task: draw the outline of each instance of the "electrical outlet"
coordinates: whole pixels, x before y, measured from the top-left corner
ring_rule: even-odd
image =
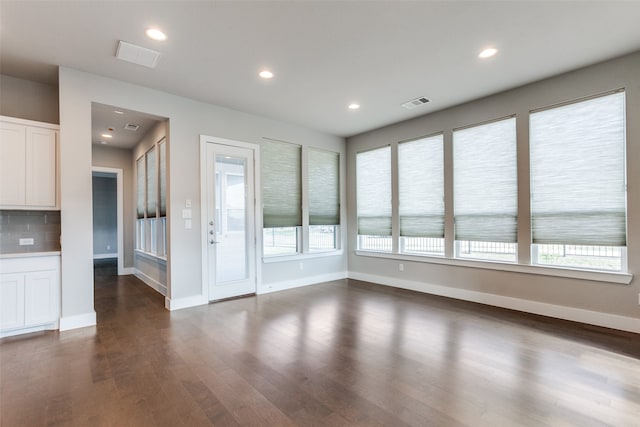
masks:
[[[304,269],[304,265],[303,262],[300,262],[299,265],[299,269],[302,270]]]
[[[34,245],[34,238],[20,238],[19,241],[19,245],[23,246],[26,245]]]
[[[109,245],[107,245],[106,248],[106,250],[111,250],[111,246]]]
[[[402,272],[404,271],[404,265],[405,264],[401,263],[399,265],[399,271]]]

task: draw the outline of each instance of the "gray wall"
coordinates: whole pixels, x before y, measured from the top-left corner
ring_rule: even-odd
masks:
[[[132,165],[131,161],[132,157],[132,151],[128,149],[115,148],[99,145],[92,145],[92,166],[120,169],[123,171],[123,229],[124,252],[123,253],[123,268],[132,268],[134,264],[134,218],[133,214],[134,206],[134,191],[133,193],[134,179]]]
[[[5,75],[0,75],[0,115],[45,122],[59,124],[58,88],[55,86],[38,83]]]
[[[445,135],[445,167],[449,172],[444,178],[451,189],[452,176],[451,131],[456,128],[514,114],[517,118],[518,148],[520,152],[528,152],[528,115],[530,110],[620,88],[626,88],[627,106],[628,234],[628,272],[634,274],[640,274],[640,168],[636,167],[640,161],[640,67],[640,53],[631,55],[558,76],[452,108],[348,138],[348,213],[349,271],[418,284],[418,288],[426,291],[431,284],[451,289],[451,294],[458,290],[465,290],[635,318],[640,318],[638,299],[640,280],[634,277],[630,285],[475,268],[466,266],[440,265],[435,263],[404,261],[405,271],[399,272],[398,260],[360,256],[354,253],[356,241],[355,157],[357,152],[443,131]],[[527,239],[524,225],[530,222],[528,164],[525,156],[519,156],[519,211],[520,237]],[[448,231],[454,230],[450,213],[447,224]],[[452,207],[452,194],[448,193],[447,206]],[[527,253],[520,254],[521,260],[530,258],[526,247]]]
[[[93,286],[91,220],[91,148],[87,136],[91,134],[91,101],[143,112],[169,119],[169,173],[168,182],[170,202],[168,215],[170,242],[167,270],[169,299],[189,301],[193,297],[200,301],[202,296],[200,173],[200,134],[259,144],[266,137],[340,152],[342,161],[341,170],[345,172],[344,159],[346,154],[344,139],[291,124],[236,111],[180,97],[143,87],[66,68],[59,68],[61,142],[61,189],[63,246],[62,261],[62,318],[87,319],[94,315],[93,302]],[[314,259],[305,263],[304,271],[299,269],[298,261],[262,264],[262,286],[292,279],[296,280],[347,271],[346,256],[341,255]],[[192,200],[193,229],[185,229],[181,215],[186,199]]]
[[[93,251],[94,255],[109,254],[114,254],[118,252],[117,241],[117,180],[115,175],[111,177],[99,176],[93,176]]]

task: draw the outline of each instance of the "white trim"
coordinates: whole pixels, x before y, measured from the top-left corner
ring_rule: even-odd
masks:
[[[322,251],[303,253],[298,253],[294,255],[287,255],[277,256],[279,255],[263,256],[261,261],[266,264],[271,263],[293,261],[299,261],[308,259],[328,257],[335,256],[342,256],[345,252],[341,249],[336,250],[332,250]]]
[[[94,260],[107,259],[117,258],[118,254],[116,253],[110,253],[106,254],[94,254],[93,257]],[[120,276],[120,271],[119,274]]]
[[[354,254],[361,256],[390,259],[456,266],[461,267],[486,269],[540,275],[558,277],[572,278],[586,280],[624,284],[629,284],[634,276],[628,273],[614,272],[592,271],[558,267],[551,266],[525,265],[514,263],[487,261],[452,259],[442,257],[413,255],[356,250]]]
[[[156,291],[164,296],[168,295],[167,294],[167,287],[161,283],[147,275],[138,269],[134,268],[134,275],[150,287]]]
[[[5,331],[0,332],[0,338],[8,337],[30,333],[43,331],[48,330],[58,330],[58,321],[49,323],[25,328],[24,327],[11,330]]]
[[[60,331],[64,331],[96,325],[96,311],[91,311],[93,312],[83,314],[64,317],[60,317]]]
[[[143,251],[139,249],[134,249],[134,254],[136,257],[145,258],[149,260],[157,262],[161,264],[166,264],[167,259],[166,256],[161,256],[148,252]]]
[[[172,299],[168,297],[165,298],[165,308],[168,310],[173,311],[203,305],[207,305],[209,302],[206,296],[200,295],[194,295],[194,296],[179,298],[174,298]]]
[[[133,267],[125,267],[127,268],[123,268],[122,275],[134,275],[135,273],[135,268]]]
[[[123,275],[124,263],[124,233],[123,229],[124,225],[124,198],[123,175],[123,169],[97,166],[92,166],[92,172],[110,173],[116,175],[117,197],[117,226],[116,224],[117,232],[117,261],[118,275]],[[100,259],[95,256],[94,254],[94,259]]]
[[[349,272],[349,279],[365,281],[382,285],[405,289],[462,300],[552,317],[631,332],[640,333],[640,318],[634,318],[564,306],[492,294],[420,282],[393,278],[356,272]]]
[[[257,295],[264,294],[312,285],[320,284],[326,282],[337,280],[346,279],[350,274],[346,271],[305,277],[296,279],[265,284],[258,290]]]
[[[49,129],[56,130],[60,130],[60,125],[56,124],[37,121],[7,116],[0,115],[0,121],[9,122],[29,126]]]

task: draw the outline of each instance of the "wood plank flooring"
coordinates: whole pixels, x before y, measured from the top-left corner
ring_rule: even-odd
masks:
[[[96,268],[96,308],[99,326],[63,332],[43,332],[0,340],[0,423],[3,427],[26,426],[395,426],[640,426],[640,336],[349,280],[345,280],[172,312],[165,311],[162,297],[132,276],[115,277],[111,266]]]

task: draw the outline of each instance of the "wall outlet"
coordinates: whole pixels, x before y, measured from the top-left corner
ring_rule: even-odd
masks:
[[[26,245],[34,245],[34,238],[20,238],[19,241],[19,245],[23,246]]]
[[[106,248],[106,250],[111,250],[111,246],[109,245],[107,245]]]
[[[404,265],[405,264],[401,263],[399,265],[399,271],[402,272],[404,271]]]
[[[300,262],[299,265],[299,269],[302,270],[304,269],[304,265],[303,262]]]

